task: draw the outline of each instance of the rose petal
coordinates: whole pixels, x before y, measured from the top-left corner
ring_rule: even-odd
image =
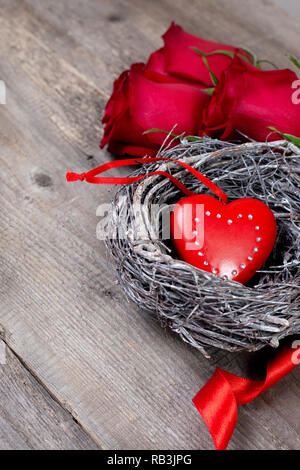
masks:
[[[157,83],[150,80],[138,73],[134,73],[132,78],[130,92],[131,101],[130,106],[130,112],[140,127],[145,130],[153,128],[158,128],[169,131],[177,124],[175,131],[176,135],[184,132],[188,135],[195,135],[201,122],[204,107],[208,104],[210,97],[197,86],[193,86],[180,83]],[[147,135],[150,141],[157,144],[162,144],[162,135],[159,133],[151,133]]]
[[[204,63],[202,57],[190,47],[196,47],[206,54],[218,50],[224,50],[238,53],[247,57],[249,56],[243,51],[233,46],[209,41],[190,34],[186,32],[179,26],[173,23],[163,36],[165,47],[165,68],[168,73],[181,78],[200,82],[207,87],[212,86],[212,81],[207,67]],[[218,54],[207,58],[210,66],[215,75],[219,79],[222,73],[232,62],[231,58],[222,54]]]

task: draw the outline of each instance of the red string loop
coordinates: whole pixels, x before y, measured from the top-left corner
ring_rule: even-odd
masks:
[[[84,181],[95,184],[130,184],[152,175],[161,175],[167,178],[175,184],[182,192],[188,196],[196,195],[197,194],[191,191],[182,183],[176,178],[167,172],[159,170],[134,177],[99,177],[98,175],[112,169],[125,166],[145,164],[163,161],[172,161],[177,163],[182,166],[192,174],[226,204],[228,199],[226,194],[214,183],[194,168],[182,161],[170,158],[160,157],[145,157],[143,158],[127,159],[112,161],[114,162],[108,162],[100,166],[85,173],[79,174],[73,172],[69,172],[65,175],[68,182],[80,181]]]

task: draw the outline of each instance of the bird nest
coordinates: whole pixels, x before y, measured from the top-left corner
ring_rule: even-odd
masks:
[[[116,194],[112,205],[109,233],[106,243],[119,280],[127,296],[142,309],[157,315],[163,326],[167,326],[185,341],[208,356],[206,348],[215,347],[230,351],[256,351],[267,345],[277,347],[280,339],[300,331],[300,191],[300,150],[292,144],[285,141],[266,143],[250,143],[235,145],[206,138],[202,140],[183,138],[179,146],[161,151],[160,156],[182,160],[197,169],[220,187],[229,196],[229,201],[244,197],[256,198],[266,203],[275,215],[278,229],[276,242],[273,251],[263,267],[247,285],[224,279],[199,269],[179,259],[174,250],[164,223],[169,217],[170,209],[184,195],[169,180],[160,175],[150,176],[140,182],[121,187]],[[162,162],[145,165],[132,175],[140,175],[157,170],[168,171],[195,193],[210,193],[192,174],[175,162]]]

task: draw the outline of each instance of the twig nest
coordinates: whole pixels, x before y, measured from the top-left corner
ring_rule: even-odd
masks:
[[[233,200],[244,197],[256,198],[267,204],[275,215],[278,229],[277,239],[272,253],[263,267],[247,285],[226,280],[192,266],[178,259],[171,243],[166,222],[169,218],[170,210],[176,202],[184,196],[169,180],[159,175],[151,176],[137,183],[121,187],[116,194],[112,206],[109,235],[107,239],[107,246],[119,280],[127,296],[141,308],[158,316],[164,326],[168,326],[185,341],[206,355],[205,347],[211,346],[230,351],[255,351],[267,345],[277,347],[280,339],[300,331],[300,150],[292,144],[285,141],[266,143],[250,143],[235,145],[210,139],[189,142],[184,138],[177,147],[162,151],[160,156],[182,160],[194,167],[215,183]],[[169,171],[192,191],[203,194],[210,192],[186,170],[174,162],[164,162],[144,166],[133,174],[137,175],[157,170]]]

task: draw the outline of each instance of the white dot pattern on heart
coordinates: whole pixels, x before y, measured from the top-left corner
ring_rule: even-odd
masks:
[[[234,269],[233,269],[230,275],[223,275],[223,280],[228,280],[230,276],[235,277],[238,275],[238,270]],[[251,214],[244,215],[240,213],[237,216],[238,219],[243,219],[245,215],[245,217],[249,220],[253,220],[253,215]],[[219,273],[219,269],[214,268],[210,270],[212,271],[211,272],[216,275]],[[243,263],[239,266],[242,270],[246,269],[246,265],[247,264]],[[228,226],[233,224],[233,220],[228,218],[227,222]],[[209,266],[209,262],[207,260],[203,261],[203,266]],[[250,255],[247,257],[248,261],[253,261],[253,256]],[[211,216],[211,213],[208,209],[205,213],[206,216]],[[200,251],[199,250],[198,254],[200,257],[204,257],[204,253]],[[222,215],[219,213],[217,213],[216,216],[217,219],[221,219]],[[257,237],[255,242],[259,242],[263,239],[261,237]],[[198,231],[194,229],[193,233],[196,237],[198,235]],[[259,227],[258,225],[253,228],[257,231],[261,230],[260,229],[260,226]],[[197,216],[194,220],[196,223],[201,221],[200,220]],[[254,247],[253,250],[256,253],[260,250],[256,247]],[[195,245],[199,246],[200,244],[196,239],[195,244]]]

